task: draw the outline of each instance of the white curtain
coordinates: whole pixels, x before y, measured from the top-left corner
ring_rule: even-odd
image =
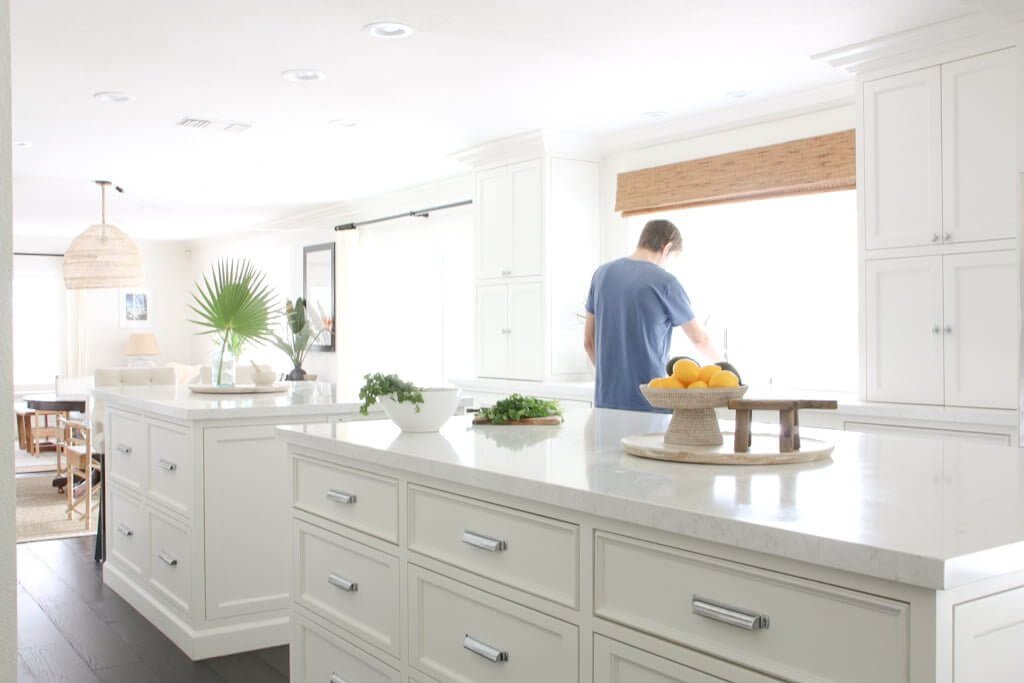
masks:
[[[81,290],[65,290],[65,322],[64,347],[65,353],[64,362],[65,374],[74,377],[89,374],[89,369],[86,320],[89,318],[85,309],[87,304],[86,299]]]

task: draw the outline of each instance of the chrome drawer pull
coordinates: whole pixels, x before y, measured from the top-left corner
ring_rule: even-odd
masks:
[[[116,449],[118,453],[125,455],[131,455],[133,451],[131,447],[123,444],[119,444]]]
[[[505,551],[508,547],[506,541],[483,536],[467,530],[463,532],[462,537],[463,542],[472,546],[491,552],[500,552]]]
[[[166,460],[160,459],[158,464],[162,468],[169,472],[173,472],[176,471],[177,467],[176,463]]]
[[[178,560],[174,558],[162,551],[158,553],[158,558],[166,564],[171,567],[176,567],[178,564]]]
[[[496,663],[508,661],[509,657],[509,653],[495,648],[480,641],[475,639],[467,633],[464,638],[463,647],[471,652],[491,661]]]
[[[755,631],[769,628],[769,620],[767,616],[748,613],[726,606],[705,600],[694,596],[691,602],[693,613],[725,624],[751,631]]]
[[[355,504],[357,501],[357,497],[355,494],[351,494],[336,490],[330,489],[326,494],[328,499],[343,504]]]
[[[130,528],[123,524],[119,524],[117,528],[120,533],[125,536],[129,537],[133,535],[133,531]]]
[[[328,683],[348,683],[335,673],[332,673]]]
[[[331,573],[328,578],[328,583],[347,592],[358,592],[358,583],[349,580],[336,574]]]

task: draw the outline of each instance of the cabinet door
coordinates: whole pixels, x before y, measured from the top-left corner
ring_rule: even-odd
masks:
[[[863,93],[864,170],[866,245],[868,249],[924,245],[941,239],[941,180],[940,71],[938,66],[865,83]]]
[[[509,251],[512,243],[511,237],[512,223],[512,203],[511,180],[507,168],[503,167],[478,174],[476,203],[477,215],[478,278],[501,278],[504,272],[510,271],[511,267]]]
[[[507,238],[510,244],[510,263],[503,273],[513,277],[538,276],[543,273],[543,211],[541,162],[537,160],[508,167],[512,212],[511,231]]]
[[[508,370],[509,344],[508,290],[506,285],[486,285],[477,288],[477,374],[482,377],[505,377]]]
[[[1013,409],[1017,402],[1018,380],[1018,289],[1016,250],[992,252],[946,256],[944,262],[945,401],[949,405]]]
[[[711,677],[696,670],[596,634],[594,638],[594,683],[721,683],[721,679]]]
[[[1016,136],[1016,70],[1014,50],[1009,49],[942,65],[943,234],[946,241],[960,242],[1014,237],[1015,232],[1016,200],[1016,161],[1014,147],[1007,143]]]
[[[869,260],[865,263],[865,319],[867,380],[866,394],[867,400],[931,404],[943,404],[942,261],[940,256]]]
[[[541,380],[544,376],[545,361],[544,312],[544,288],[540,282],[508,285],[509,357],[508,378],[513,379]]]

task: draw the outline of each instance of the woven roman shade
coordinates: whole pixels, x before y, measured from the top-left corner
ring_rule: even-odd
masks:
[[[855,130],[849,130],[800,140],[618,174],[615,210],[627,216],[667,210],[738,201],[850,189],[856,186]]]

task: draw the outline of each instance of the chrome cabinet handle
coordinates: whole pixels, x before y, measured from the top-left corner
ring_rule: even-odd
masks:
[[[931,242],[936,243],[940,241],[940,236],[938,233],[934,233]]]
[[[177,467],[176,463],[164,459],[160,459],[158,462],[159,466],[169,472],[173,472],[176,471]]]
[[[464,638],[463,647],[471,652],[491,661],[496,663],[508,661],[509,657],[509,653],[493,647],[474,638],[467,633]]]
[[[948,232],[943,234],[943,240],[945,241],[951,241],[952,239],[952,234]]]
[[[131,455],[133,451],[132,447],[123,444],[119,444],[116,449],[118,453],[125,455]]]
[[[349,580],[336,574],[331,573],[328,578],[328,583],[347,592],[358,592],[358,583]]]
[[[123,524],[119,524],[117,528],[119,533],[127,537],[133,536],[133,530]]]
[[[491,552],[501,552],[507,550],[507,541],[496,539],[485,536],[467,530],[462,533],[462,542],[475,547]]]
[[[948,334],[952,334],[953,330],[951,326],[947,325],[944,329],[945,333]]]
[[[357,501],[357,497],[355,494],[351,494],[340,491],[331,488],[326,494],[328,499],[341,504],[355,504]]]
[[[328,683],[348,683],[335,673],[332,673]]]
[[[158,558],[166,564],[171,567],[176,567],[179,561],[162,551],[158,553]]]
[[[511,276],[512,272],[511,270],[503,270],[501,273],[503,277],[506,277]]]
[[[932,329],[932,333],[936,335],[940,334],[942,330],[942,328],[938,325],[934,325]]]
[[[768,629],[770,619],[766,616],[749,613],[694,596],[691,603],[693,613],[706,618],[750,631]]]

